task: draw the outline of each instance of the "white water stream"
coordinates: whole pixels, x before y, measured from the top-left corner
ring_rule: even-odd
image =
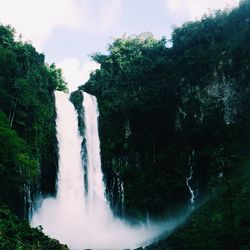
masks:
[[[57,136],[59,144],[59,167],[57,189],[57,194],[55,198],[46,198],[40,201],[41,205],[34,213],[30,222],[33,227],[42,225],[45,233],[74,249],[133,249],[151,243],[162,234],[173,229],[181,220],[173,220],[161,223],[140,223],[136,226],[132,225],[121,219],[114,217],[111,210],[108,202],[105,196],[105,186],[103,180],[103,175],[101,170],[100,149],[100,145],[98,131],[98,110],[96,98],[88,94],[84,93],[84,97],[83,106],[84,110],[85,134],[87,153],[87,192],[85,192],[84,173],[81,156],[81,144],[83,139],[80,135],[78,129],[77,114],[66,93],[56,92],[57,126]]]
[[[186,184],[189,190],[191,196],[190,199],[190,208],[193,209],[195,204],[196,194],[195,196],[195,191],[193,190],[190,182],[192,181],[193,177],[193,160],[195,152],[193,149],[191,156],[190,156],[188,164],[190,168],[190,171],[189,175],[186,180]]]

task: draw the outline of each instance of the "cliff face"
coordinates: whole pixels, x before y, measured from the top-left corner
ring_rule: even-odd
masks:
[[[250,246],[250,234],[249,227],[250,217],[249,213],[250,199],[250,186],[249,157],[248,160],[235,172],[233,178],[231,175],[230,180],[222,177],[220,181],[220,192],[214,193],[211,195],[209,200],[193,212],[186,222],[174,231],[168,238],[145,248],[147,250],[171,250],[184,249],[188,250],[209,249],[223,250],[230,249],[248,249]]]
[[[96,71],[82,89],[98,97],[100,113],[100,125],[101,147],[103,168],[107,173],[108,190],[112,189],[114,172],[118,174],[124,183],[125,197],[125,208],[128,215],[135,215],[148,213],[158,215],[168,212],[188,204],[190,196],[186,181],[190,173],[190,159],[192,155],[192,163],[193,175],[190,184],[196,195],[196,202],[200,201],[220,185],[222,177],[230,179],[231,174],[236,171],[249,154],[246,149],[250,146],[249,130],[250,118],[249,114],[250,80],[250,50],[248,45],[250,38],[250,8],[249,1],[243,1],[239,8],[226,12],[215,12],[210,16],[206,16],[200,21],[188,23],[173,31],[172,40],[173,45],[170,49],[165,46],[165,39],[156,40],[149,34],[143,34],[137,37],[129,37],[115,40],[110,46],[108,55],[97,54],[92,57],[101,64],[101,69]]]

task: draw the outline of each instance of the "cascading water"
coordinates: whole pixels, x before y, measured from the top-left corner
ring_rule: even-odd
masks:
[[[85,127],[85,134],[87,153],[87,162],[88,170],[87,175],[88,183],[87,194],[86,198],[87,198],[86,202],[88,209],[92,210],[93,209],[97,209],[100,211],[108,211],[108,204],[105,198],[105,188],[102,178],[103,180],[101,169],[100,149],[100,145],[98,131],[98,124],[97,120],[99,115],[99,112],[97,106],[97,102],[95,97],[83,92],[84,121]]]
[[[46,198],[40,202],[41,206],[36,211],[32,217],[31,222],[32,227],[42,225],[45,233],[68,245],[71,249],[122,249],[135,248],[146,245],[151,243],[161,235],[173,229],[182,220],[172,220],[167,222],[146,224],[142,223],[133,226],[121,219],[114,217],[105,196],[105,186],[103,180],[103,175],[101,170],[100,151],[98,131],[98,111],[96,97],[84,93],[84,97],[83,106],[84,110],[85,134],[87,157],[87,173],[84,173],[84,168],[81,156],[81,144],[83,139],[78,130],[77,115],[72,104],[69,102],[68,97],[65,93],[56,92],[57,124],[57,136],[59,144],[59,166],[57,190],[57,194],[55,198]],[[84,183],[87,178],[87,185]]]
[[[190,199],[190,208],[193,209],[195,204],[195,198],[196,200],[195,192],[192,188],[191,183],[193,176],[193,160],[195,151],[193,149],[191,156],[190,155],[188,164],[190,169],[190,171],[189,175],[186,180],[186,184],[189,190],[191,196]]]
[[[124,217],[125,211],[125,199],[124,186],[123,182],[121,182],[120,189],[121,203],[121,212],[123,217]]]

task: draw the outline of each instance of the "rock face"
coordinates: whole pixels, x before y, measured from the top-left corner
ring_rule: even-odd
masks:
[[[104,169],[105,173],[106,193],[106,195],[109,201],[115,215],[122,217],[124,216],[124,190],[123,183],[120,176],[119,175],[114,169],[110,168],[108,169]],[[71,93],[70,99],[72,103],[73,103],[78,114],[78,119],[79,133],[85,138],[83,135],[84,131],[85,124],[84,123],[84,112],[82,103],[83,101],[83,92],[80,90]],[[83,163],[84,168],[85,166],[84,173],[85,173],[87,173],[87,167],[86,169],[87,164],[86,151],[86,143],[84,140],[82,143],[82,148],[81,152]],[[88,175],[86,174],[85,174],[84,179],[85,177],[85,191],[88,185],[86,176]]]
[[[173,47],[166,48],[164,39],[156,40],[149,34],[118,39],[110,46],[108,55],[95,54],[92,58],[102,65],[81,89],[97,96],[100,110],[100,128],[102,165],[107,177],[107,187],[110,194],[115,193],[112,188],[117,185],[113,178],[113,172],[117,174],[124,184],[124,192],[125,210],[128,215],[146,215],[147,213],[157,215],[169,214],[184,206],[188,206],[190,195],[186,182],[190,172],[189,157],[194,149],[192,184],[196,193],[196,201],[198,202],[215,190],[222,177],[229,178],[231,172],[235,171],[246,154],[245,148],[249,146],[250,102],[250,59],[249,39],[250,29],[247,21],[250,16],[249,1],[242,1],[239,8],[226,12],[217,12],[205,17],[200,21],[188,23],[179,28],[174,29],[172,37]]]

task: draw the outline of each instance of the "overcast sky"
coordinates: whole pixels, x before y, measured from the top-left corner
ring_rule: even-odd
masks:
[[[0,0],[0,22],[3,24],[10,24],[19,32],[23,34],[24,40],[30,40],[39,52],[43,52],[46,57],[46,62],[50,63],[54,62],[63,69],[65,78],[73,89],[76,85],[83,84],[88,78],[88,73],[92,70],[99,66],[90,60],[89,55],[94,52],[105,52],[108,44],[112,43],[113,38],[121,37],[125,33],[129,35],[150,31],[158,38],[165,36],[170,39],[173,24],[178,26],[187,21],[201,17],[205,13],[211,10],[237,6],[239,0]]]

